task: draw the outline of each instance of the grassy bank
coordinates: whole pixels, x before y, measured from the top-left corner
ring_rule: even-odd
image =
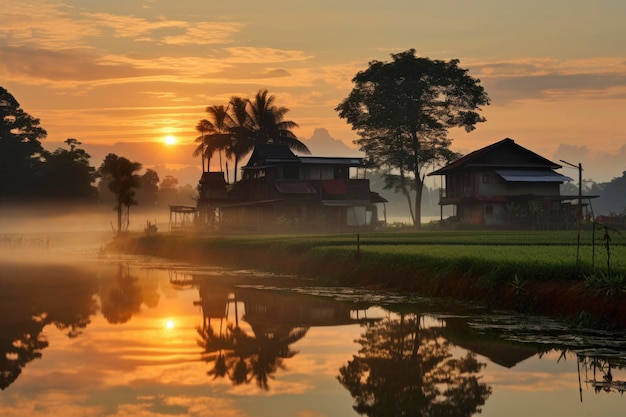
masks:
[[[158,256],[198,263],[262,269],[283,273],[294,273],[315,277],[322,284],[354,286],[411,291],[426,295],[447,296],[480,302],[494,307],[521,310],[526,312],[570,317],[579,320],[595,319],[607,325],[626,326],[626,236],[612,232],[607,249],[604,233],[585,231],[579,236],[576,231],[548,232],[488,231],[424,231],[408,233],[378,233],[334,235],[228,236],[210,236],[183,234],[129,235],[114,242],[117,250]]]

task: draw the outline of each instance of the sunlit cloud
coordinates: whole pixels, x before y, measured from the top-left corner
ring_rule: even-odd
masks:
[[[101,29],[93,25],[86,19],[76,19],[72,8],[64,5],[45,2],[24,0],[19,2],[7,1],[2,3],[3,16],[10,16],[10,18],[5,18],[0,26],[0,41],[6,45],[18,46],[35,45],[39,48],[50,49],[59,49],[83,47],[87,45],[85,38],[98,36],[102,34]]]
[[[162,42],[169,45],[197,45],[224,44],[232,42],[232,36],[241,31],[244,25],[236,22],[200,22],[186,25],[184,34],[164,36]]]
[[[166,28],[179,28],[183,29],[187,26],[186,22],[167,20],[150,21],[146,19],[132,16],[117,15],[106,13],[85,13],[80,14],[79,21],[89,21],[91,25],[103,29],[111,29],[113,37],[126,38],[136,38],[156,30]]]
[[[293,61],[305,61],[311,59],[313,55],[307,54],[300,50],[287,50],[274,48],[252,47],[229,47],[224,50],[230,55],[226,60],[231,63],[243,64],[246,63],[283,63]]]
[[[206,45],[232,42],[232,36],[242,30],[246,25],[238,22],[193,22],[177,20],[168,20],[163,18],[152,20],[141,17],[100,12],[83,12],[63,4],[26,0],[28,1],[3,3],[3,13],[12,17],[4,20],[0,30],[0,36],[6,39],[8,44],[16,46],[33,45],[47,49],[57,49],[87,47],[91,38],[104,37],[127,39],[143,42],[154,42],[169,45]]]

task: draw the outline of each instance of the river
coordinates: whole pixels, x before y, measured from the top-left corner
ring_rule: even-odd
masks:
[[[626,407],[626,334],[592,329],[571,329],[557,320],[493,311],[447,300],[421,298],[408,294],[383,293],[345,288],[315,288],[299,277],[268,275],[257,271],[233,270],[104,252],[104,236],[59,235],[3,235],[0,251],[0,416],[296,416],[303,417],[428,415],[433,416],[622,416]]]

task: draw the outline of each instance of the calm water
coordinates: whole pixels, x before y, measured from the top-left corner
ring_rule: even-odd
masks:
[[[423,415],[428,416],[623,416],[626,409],[626,341],[623,335],[587,330],[573,332],[559,322],[487,311],[462,305],[396,294],[382,294],[338,288],[315,290],[303,279],[265,275],[251,271],[232,271],[102,253],[97,243],[55,238],[3,241],[0,248],[0,416],[291,416],[306,417]]]

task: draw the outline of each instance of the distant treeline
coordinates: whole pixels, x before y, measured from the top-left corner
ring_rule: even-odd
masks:
[[[103,175],[101,164],[99,169],[91,165],[91,157],[81,146],[81,142],[73,138],[69,138],[64,141],[66,147],[61,147],[52,152],[43,148],[41,141],[47,137],[47,132],[40,125],[40,121],[23,111],[15,98],[5,89],[0,86],[0,204],[17,203],[37,204],[43,202],[106,205],[113,207],[116,203],[115,196],[109,189],[110,177]],[[176,178],[170,176],[160,179],[154,170],[146,169],[144,174],[139,176],[140,185],[132,197],[141,208],[163,207],[172,204],[194,204],[197,192],[190,184],[180,187]]]

